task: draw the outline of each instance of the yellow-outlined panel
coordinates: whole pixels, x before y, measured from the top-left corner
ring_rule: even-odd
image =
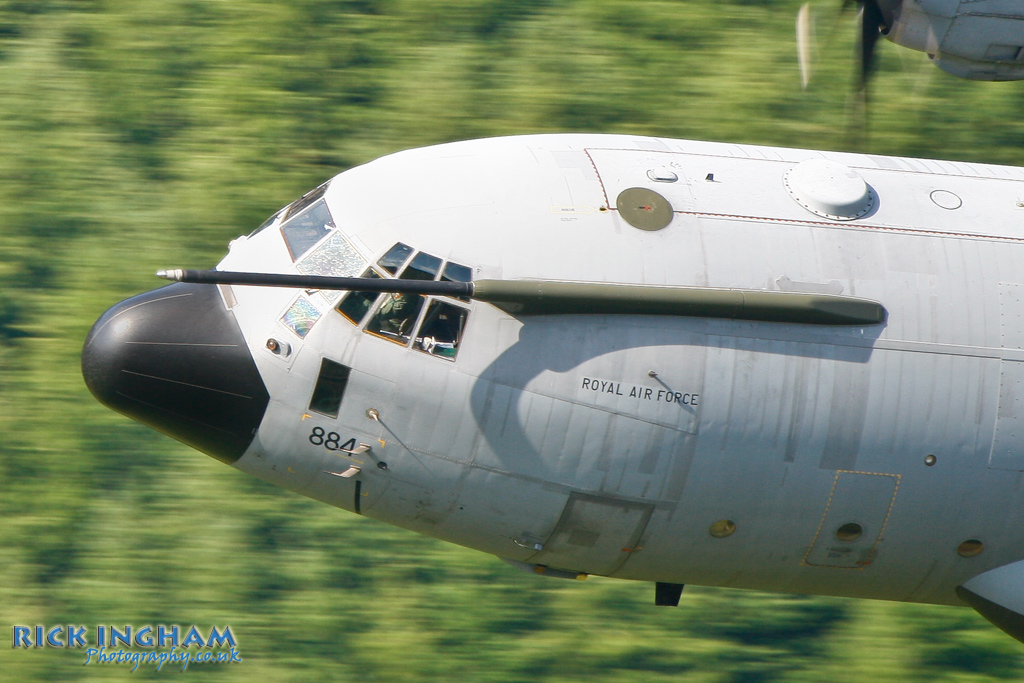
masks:
[[[845,470],[837,470],[833,482],[825,509],[811,543],[801,561],[802,565],[815,567],[863,570],[872,563],[889,521],[898,493],[901,478],[899,474]],[[880,514],[882,519],[878,524],[878,529],[870,546],[842,541],[831,550],[843,550],[847,556],[851,557],[855,554],[860,559],[850,560],[851,564],[837,563],[819,563],[811,561],[811,557],[819,547],[818,544],[830,515],[837,501],[837,490],[842,494],[843,512],[851,516],[846,522],[863,523],[867,518],[874,517],[877,523]],[[866,487],[857,487],[857,481],[849,478],[843,481],[850,481],[851,485],[848,490],[839,491],[842,475],[855,475],[859,477],[888,477],[892,479],[892,494],[888,497],[887,490],[876,487],[873,491]],[[884,515],[881,515],[881,506],[884,506]]]

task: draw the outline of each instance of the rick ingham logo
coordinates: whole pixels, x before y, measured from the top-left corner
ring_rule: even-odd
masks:
[[[85,626],[65,624],[53,626],[33,625],[13,625],[12,630],[12,650],[30,650],[43,648],[77,650],[83,658],[82,665],[110,664],[129,666],[133,672],[141,666],[154,666],[158,671],[169,665],[184,671],[191,665],[226,664],[242,662],[235,636],[230,626],[204,628],[194,625],[185,627],[177,625],[133,626],[98,625],[91,629]]]

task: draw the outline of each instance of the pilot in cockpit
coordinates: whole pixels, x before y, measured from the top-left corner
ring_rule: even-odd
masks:
[[[381,306],[372,323],[372,327],[381,332],[393,334],[402,337],[407,337],[413,322],[418,314],[422,298],[417,295],[412,296],[402,293],[390,293]]]

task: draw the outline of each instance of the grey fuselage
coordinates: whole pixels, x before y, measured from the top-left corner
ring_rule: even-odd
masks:
[[[334,224],[301,254],[281,236],[281,220],[233,244],[219,270],[357,276],[375,265],[395,244],[472,269],[473,279],[546,280],[830,294],[878,301],[888,313],[884,323],[864,326],[815,325],[660,315],[518,315],[483,302],[451,300],[466,316],[454,356],[430,353],[415,333],[406,341],[370,332],[334,309],[341,293],[221,285],[221,293],[251,352],[270,399],[252,442],[233,466],[267,481],[342,508],[528,565],[618,578],[962,605],[954,590],[974,576],[1024,557],[1024,170],[1004,167],[624,136],[551,134],[456,143],[398,153],[338,175],[323,194]],[[667,227],[640,229],[624,214],[651,209],[616,204],[628,188],[652,189],[672,207]],[[348,369],[336,417],[310,406],[324,358]],[[825,182],[823,206],[815,186],[791,187],[790,172],[822,159],[849,176]],[[860,178],[870,190],[848,215],[828,215]]]

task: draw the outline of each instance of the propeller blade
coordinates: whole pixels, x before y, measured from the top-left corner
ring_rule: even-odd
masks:
[[[888,30],[888,21],[880,3],[887,0],[858,0],[860,5],[858,16],[859,27],[857,84],[855,88],[851,110],[848,119],[848,145],[855,148],[862,147],[868,136],[869,83],[875,66],[875,52],[878,41]]]
[[[860,26],[860,67],[859,82],[861,90],[866,92],[871,73],[874,66],[875,48],[886,26],[886,21],[881,8],[876,0],[864,0],[859,16]]]
[[[806,90],[809,84],[811,76],[811,10],[810,3],[804,3],[798,11],[796,22],[796,34],[798,57],[801,79],[802,89]]]

